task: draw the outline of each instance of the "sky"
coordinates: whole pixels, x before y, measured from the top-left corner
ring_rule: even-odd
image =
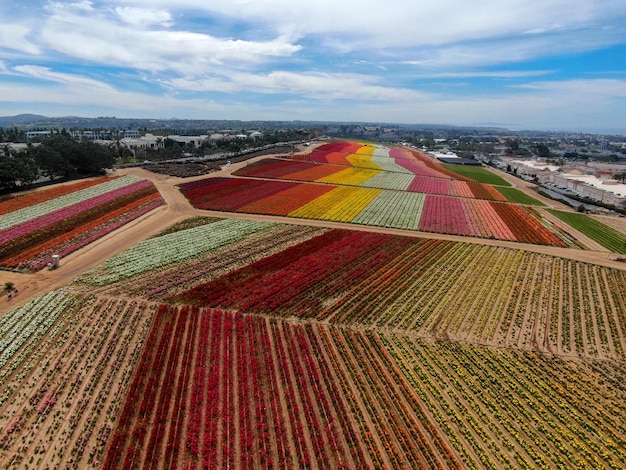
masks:
[[[440,124],[468,126],[495,126],[518,130],[548,130],[626,134],[626,1],[622,0],[384,0],[122,0],[92,1],[0,0],[0,116],[28,113],[56,116],[264,120],[298,120]]]

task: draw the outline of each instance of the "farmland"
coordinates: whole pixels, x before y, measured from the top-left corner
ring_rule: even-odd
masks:
[[[161,205],[163,201],[150,181],[129,177],[103,178],[42,191],[0,203],[0,251],[0,266],[7,268],[38,270],[46,266],[52,254],[63,256],[73,252],[115,230],[125,224]]]
[[[384,190],[346,185],[318,184],[256,179],[213,177],[179,185],[181,190],[195,207],[207,210],[274,215],[424,231],[429,232],[498,239],[557,246],[568,246],[568,240],[560,235],[536,210],[519,205],[473,198],[451,197],[412,192]]]
[[[286,155],[258,160],[233,172],[234,178],[211,177],[181,184],[180,189],[194,207],[208,210],[282,216],[447,234],[558,246],[579,246],[571,235],[554,226],[541,212],[521,204],[540,205],[539,201],[510,186],[507,182],[483,169],[459,169],[462,173],[453,173],[453,165],[443,165],[418,152],[399,148],[378,147],[353,143],[324,144],[307,155]],[[500,186],[474,181],[466,175],[473,175]],[[484,175],[492,175],[491,180]]]
[[[344,166],[336,164],[332,165],[298,162],[287,159],[263,159],[239,170],[233,175],[247,177],[277,179],[293,181],[304,181],[395,190],[409,191],[420,193],[435,194],[501,201],[505,200],[500,191],[491,186],[475,182],[453,179],[444,174],[434,176],[414,175],[399,167],[394,171],[387,171],[368,167]]]
[[[626,464],[626,336],[626,269],[603,253],[568,246],[577,229],[541,221],[541,210],[489,198],[494,186],[456,196],[358,184],[362,169],[380,172],[374,177],[391,185],[390,168],[403,168],[393,174],[449,181],[436,162],[411,157],[405,150],[337,141],[307,153],[278,159],[289,171],[280,176],[274,161],[233,168],[239,176],[226,178],[226,170],[210,179],[149,178],[169,209],[150,212],[121,238],[103,239],[103,250],[88,248],[67,256],[60,270],[21,275],[20,296],[0,318],[0,462],[4,468],[185,469],[222,468],[624,468]],[[452,214],[489,213],[491,218],[449,218],[449,229],[424,231],[424,211]],[[51,204],[50,214],[76,203],[57,200],[87,187],[30,202],[14,198],[6,215],[41,203]],[[44,294],[29,297],[28,275],[40,286],[62,278],[64,270],[78,273]],[[294,162],[298,172],[336,178],[333,182],[291,179]],[[126,178],[131,186],[146,179],[145,171],[136,176],[94,181],[93,186]],[[242,172],[271,167],[274,176],[244,176]],[[123,242],[128,248],[107,256],[98,254]],[[341,166],[340,173],[323,170],[327,165]],[[192,208],[177,187],[200,208]],[[101,257],[91,265],[84,254]],[[512,221],[529,220],[522,228]],[[477,183],[461,178],[468,188]]]
[[[473,180],[483,183],[505,186],[510,186],[507,182],[500,177],[489,171],[481,167],[447,164],[442,164],[443,167],[451,171],[459,173]]]
[[[545,206],[545,204],[529,195],[515,188],[499,187],[498,190],[508,201],[520,204],[524,204],[541,206]]]
[[[606,225],[584,214],[554,210],[550,210],[550,212],[573,227],[579,230],[595,240],[612,252],[626,254],[626,235],[613,228]]]

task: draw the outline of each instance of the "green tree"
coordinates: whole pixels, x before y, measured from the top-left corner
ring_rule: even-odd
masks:
[[[506,139],[506,141],[508,153],[513,154],[517,153],[519,150],[519,140],[517,139]]]
[[[73,139],[69,134],[62,131],[60,134],[52,135],[42,141],[41,146],[55,152],[59,155],[61,160],[65,162],[64,166],[57,160],[58,166],[63,166],[65,172],[64,176],[68,177],[72,174],[81,175],[98,174],[102,174],[106,168],[111,168],[115,161],[115,151],[113,147],[103,145],[89,141],[79,142]],[[50,152],[49,156],[55,155]]]
[[[38,178],[39,174],[37,165],[33,159],[25,152],[18,153],[12,152],[8,154],[0,154],[0,191],[5,192],[12,191],[21,186],[28,186]]]
[[[16,188],[17,184],[17,171],[13,162],[11,158],[4,155],[0,153],[0,191],[7,192]]]
[[[551,155],[549,147],[547,145],[540,143],[536,143],[531,146],[533,152],[540,157],[548,157]]]
[[[26,137],[26,132],[14,126],[7,129],[3,129],[0,135],[0,141],[5,142],[26,142],[27,138]]]
[[[41,170],[42,175],[51,179],[62,177],[66,177],[69,175],[71,168],[68,161],[56,150],[53,147],[42,145],[32,148],[31,153]]]

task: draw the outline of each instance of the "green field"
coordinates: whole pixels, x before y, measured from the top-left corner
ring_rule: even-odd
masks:
[[[589,237],[611,251],[617,253],[626,254],[626,235],[586,215],[579,213],[561,211],[549,209],[547,210],[560,219]]]
[[[449,164],[442,164],[446,169],[456,173],[473,179],[478,182],[488,184],[506,186],[510,186],[512,185],[497,175],[486,169],[481,167],[473,166]]]
[[[496,189],[510,202],[521,204],[541,206],[545,206],[544,203],[515,188],[507,187],[500,187]]]

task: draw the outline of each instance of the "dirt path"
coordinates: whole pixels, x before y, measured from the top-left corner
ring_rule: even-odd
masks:
[[[366,226],[317,220],[296,219],[285,217],[198,210],[193,208],[176,186],[181,183],[206,178],[207,174],[189,178],[181,178],[152,173],[140,168],[117,170],[116,174],[132,174],[152,181],[158,189],[166,204],[141,217],[82,249],[63,258],[59,269],[52,271],[44,270],[31,274],[0,271],[0,285],[12,281],[19,290],[19,295],[15,296],[12,301],[0,300],[0,314],[35,297],[42,295],[56,288],[67,284],[86,271],[157,233],[166,227],[191,216],[198,215],[267,221],[321,227],[370,231],[383,233],[477,243],[494,246],[500,246],[546,254],[626,270],[626,264],[608,260],[608,253],[604,251],[590,251],[485,239],[410,231],[390,228]],[[210,176],[228,176],[238,169],[258,160],[270,157],[270,155],[264,155],[245,161],[232,164],[230,168],[223,167],[220,171],[211,173]],[[519,189],[525,189],[536,198],[542,199],[530,189],[533,185],[508,175],[497,172],[504,178],[513,182]],[[550,205],[561,208],[555,201],[547,200]],[[520,183],[526,184],[523,188]]]

